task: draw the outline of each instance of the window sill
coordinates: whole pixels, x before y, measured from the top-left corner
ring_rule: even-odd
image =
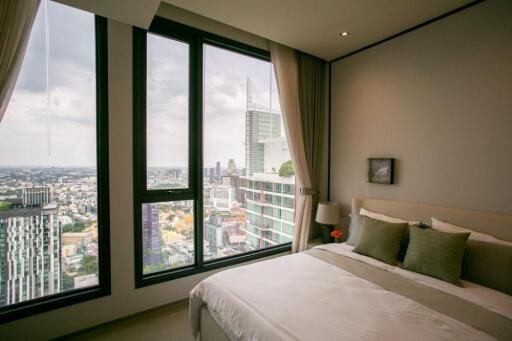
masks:
[[[291,251],[291,243],[286,243],[286,244],[275,246],[273,247],[255,251],[241,255],[237,255],[214,260],[207,261],[201,266],[192,265],[187,267],[183,267],[153,274],[146,275],[141,278],[138,278],[136,282],[136,288],[139,288],[176,279],[193,275],[239,264],[282,253],[289,252]]]
[[[1,324],[36,314],[42,313],[47,311],[64,307],[74,304],[110,295],[110,289],[97,286],[96,287],[86,288],[74,290],[40,298],[34,299],[11,305],[2,307],[0,310],[0,324]]]

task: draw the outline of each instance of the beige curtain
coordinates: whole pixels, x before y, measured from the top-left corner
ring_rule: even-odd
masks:
[[[299,51],[297,53],[298,63],[299,85],[299,100],[301,111],[301,118],[306,157],[308,167],[311,177],[311,186],[314,190],[313,193],[318,194],[320,183],[320,176],[322,160],[322,143],[324,134],[328,134],[325,130],[326,98],[326,73],[327,63],[326,61]],[[318,205],[318,195],[314,195],[312,197],[312,212],[311,227],[318,225],[314,220]],[[314,236],[313,232],[319,229],[312,229],[309,236]]]
[[[287,141],[294,166],[297,184],[300,189],[295,209],[295,222],[292,246],[292,252],[298,252],[306,249],[313,220],[313,206],[316,201],[319,171],[320,144],[322,131],[323,114],[324,108],[318,104],[324,102],[323,88],[318,92],[308,93],[311,89],[311,83],[312,69],[308,67],[312,62],[311,58],[283,45],[271,42],[270,50],[275,72]],[[323,72],[319,75],[314,75],[323,79]]]
[[[31,31],[37,12],[40,0],[1,0],[0,3],[0,121],[2,120],[17,80]]]

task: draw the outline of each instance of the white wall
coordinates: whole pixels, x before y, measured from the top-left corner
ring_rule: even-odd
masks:
[[[512,214],[512,2],[505,0],[489,0],[379,45],[333,63],[332,68],[332,95],[331,198],[343,204],[344,212],[348,214],[351,198],[361,196],[422,203]],[[391,185],[366,184],[366,161],[368,157],[396,157],[397,184]]]

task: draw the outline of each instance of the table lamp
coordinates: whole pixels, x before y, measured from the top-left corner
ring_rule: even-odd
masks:
[[[336,224],[340,221],[339,207],[338,203],[334,202],[322,202],[318,204],[318,207],[315,221],[323,225],[322,228],[322,243],[328,243],[333,242],[333,238],[331,237],[331,233],[334,229],[334,224]]]

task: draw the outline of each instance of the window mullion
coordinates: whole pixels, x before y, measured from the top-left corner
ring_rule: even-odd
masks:
[[[190,64],[192,79],[192,100],[194,101],[192,113],[192,121],[196,124],[192,124],[193,130],[192,135],[194,140],[195,154],[192,158],[195,163],[194,169],[196,173],[195,190],[197,197],[196,203],[195,236],[195,260],[198,267],[203,267],[203,261],[203,197],[202,193],[203,187],[203,143],[202,139],[203,135],[202,123],[203,115],[203,78],[202,42],[200,37],[196,37],[191,45],[192,51],[191,55],[193,60]]]

